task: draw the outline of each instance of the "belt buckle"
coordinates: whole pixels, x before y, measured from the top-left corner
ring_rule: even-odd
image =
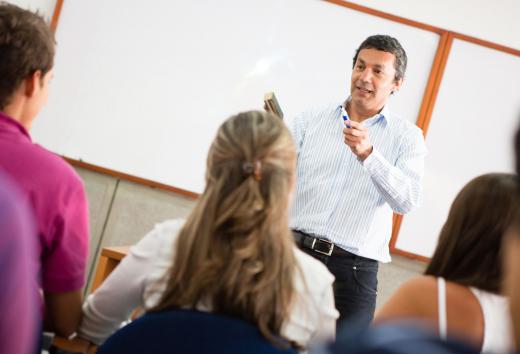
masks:
[[[335,244],[325,239],[314,238],[311,247],[315,252],[323,254],[329,256],[332,254]],[[317,240],[328,245],[329,247],[328,251],[324,251],[315,248],[316,242]]]

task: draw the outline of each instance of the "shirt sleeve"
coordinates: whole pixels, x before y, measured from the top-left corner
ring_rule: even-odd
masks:
[[[137,244],[131,248],[129,253],[95,292],[89,296],[83,306],[83,318],[78,331],[79,335],[99,345],[122,325],[122,323],[128,320],[133,310],[140,306],[144,305],[144,298],[148,277],[153,271],[155,267],[155,263],[159,261],[158,256],[162,246],[160,229],[156,227]]]
[[[77,291],[81,289],[85,282],[85,275],[89,244],[89,225],[88,204],[83,184],[76,174],[71,179],[68,188],[60,188],[56,193],[56,206],[49,232],[52,237],[52,246],[42,257],[42,290],[52,292],[62,292]]]
[[[401,214],[405,214],[421,204],[423,196],[422,185],[422,180],[424,172],[424,161],[427,151],[421,129],[413,129],[404,136],[400,149],[399,156],[394,167],[374,146],[372,153],[367,157],[363,163],[365,169],[370,175],[373,182],[378,190],[394,212]]]
[[[291,133],[295,146],[297,155],[299,155],[300,149],[303,143],[306,128],[308,119],[310,114],[308,112],[304,112],[294,117],[293,121],[289,121],[288,128]]]

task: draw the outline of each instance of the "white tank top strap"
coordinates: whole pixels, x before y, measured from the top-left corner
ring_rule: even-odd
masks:
[[[446,283],[444,278],[440,277],[437,280],[438,296],[438,315],[439,331],[439,335],[442,340],[446,340],[447,336],[447,321],[446,298]]]
[[[505,296],[495,294],[472,287],[470,289],[480,304],[483,316],[484,324],[484,337],[481,351],[487,353],[504,353],[513,352],[514,345],[512,331],[512,325],[509,313],[509,302]]]

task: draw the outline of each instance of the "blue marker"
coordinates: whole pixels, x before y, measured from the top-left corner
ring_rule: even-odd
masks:
[[[347,122],[350,120],[346,111],[343,106],[341,109],[342,116],[345,124],[347,128],[351,128],[350,124]]]

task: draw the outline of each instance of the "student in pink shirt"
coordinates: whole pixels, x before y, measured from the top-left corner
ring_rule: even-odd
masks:
[[[40,275],[45,304],[44,325],[46,329],[66,337],[74,333],[81,319],[82,290],[88,249],[88,210],[84,187],[81,180],[72,168],[59,157],[32,142],[28,132],[34,120],[47,100],[49,84],[51,79],[55,46],[54,37],[49,27],[40,16],[13,5],[1,2],[0,10],[0,167],[16,182],[32,208],[36,223],[39,245]]]

